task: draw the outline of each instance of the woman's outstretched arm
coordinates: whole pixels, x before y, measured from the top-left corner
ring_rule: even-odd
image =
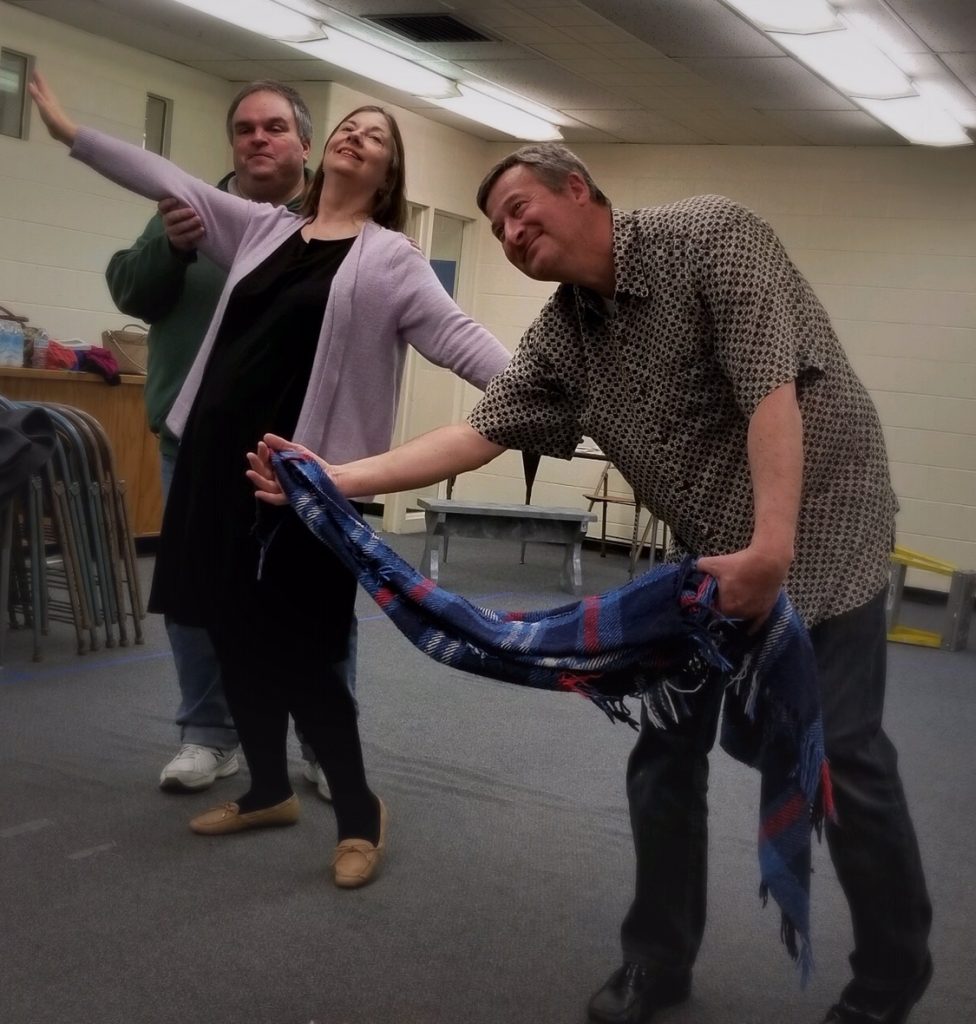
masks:
[[[172,197],[194,210],[204,225],[205,234],[199,243],[200,250],[221,266],[230,267],[254,211],[263,207],[220,190],[192,176],[164,158],[95,130],[76,125],[67,115],[45,77],[35,69],[28,85],[42,120],[53,138],[70,147],[72,157],[86,164],[103,176],[138,194],[157,201]]]

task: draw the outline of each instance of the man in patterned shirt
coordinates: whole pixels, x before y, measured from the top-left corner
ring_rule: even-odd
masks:
[[[930,981],[930,903],[892,746],[881,727],[885,682],[885,592],[896,508],[880,425],[872,401],[852,370],[823,309],[767,224],[731,200],[709,195],[630,213],[613,209],[582,163],[563,146],[527,146],[495,165],[481,184],[477,198],[510,262],[529,277],[561,283],[526,333],[508,369],[495,378],[466,423],[442,428],[385,455],[330,469],[347,496],[407,489],[481,466],[509,447],[570,459],[582,434],[592,436],[632,486],[642,505],[671,526],[680,548],[699,556],[699,567],[717,578],[720,607],[727,615],[759,621],[769,612],[783,584],[810,630],[817,658],[838,822],[827,825],[829,850],[851,910],[854,931],[853,978],[823,1024],[902,1024]],[[621,928],[624,963],[589,1002],[589,1020],[606,1024],[643,1024],[660,1008],[686,1000],[705,923],[708,759],[720,711],[716,701],[698,699],[697,713],[677,728],[658,730],[646,718],[628,765],[627,784],[637,861],[636,896]],[[254,459],[261,490],[278,492],[265,463]]]

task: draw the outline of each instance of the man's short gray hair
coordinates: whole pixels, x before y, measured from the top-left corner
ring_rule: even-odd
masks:
[[[513,167],[521,165],[529,167],[537,178],[552,191],[561,191],[571,173],[577,173],[586,184],[591,198],[600,205],[610,206],[609,200],[595,183],[586,165],[567,147],[558,143],[537,143],[522,147],[497,163],[482,180],[477,192],[477,204],[482,213],[487,213],[486,204],[491,191],[500,176]]]
[[[229,141],[233,142],[233,131],[234,117],[240,104],[247,96],[260,92],[269,92],[280,96],[288,102],[292,109],[298,136],[303,143],[311,144],[313,130],[311,114],[305,101],[295,89],[283,83],[272,80],[257,80],[249,83],[242,88],[233,99],[228,110],[226,120],[226,128]]]

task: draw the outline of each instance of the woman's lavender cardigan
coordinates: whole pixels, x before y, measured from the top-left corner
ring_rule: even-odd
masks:
[[[436,365],[447,367],[480,389],[509,363],[509,353],[491,333],[464,314],[452,301],[420,252],[402,235],[368,221],[333,279],[309,384],[293,438],[332,462],[342,463],[385,451],[390,447],[407,343]],[[129,190],[155,200],[173,196],[194,209],[206,228],[199,250],[228,271],[226,284],[199,352],[166,423],[178,438],[182,434],[233,288],[308,220],[279,206],[242,200],[195,178],[159,156],[96,131],[81,128],[72,147],[71,155]]]

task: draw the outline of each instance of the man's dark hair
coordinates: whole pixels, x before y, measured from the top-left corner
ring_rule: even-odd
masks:
[[[540,182],[552,191],[561,191],[571,173],[577,173],[587,185],[591,198],[600,205],[610,206],[609,200],[595,183],[586,165],[568,148],[558,143],[538,143],[524,146],[497,163],[482,180],[477,192],[477,204],[482,213],[486,213],[486,206],[489,195],[499,177],[512,167],[523,165],[529,167]]]
[[[231,102],[226,119],[226,128],[229,141],[233,142],[233,129],[234,117],[240,104],[247,96],[260,92],[268,92],[276,94],[288,101],[292,109],[298,136],[303,143],[310,144],[312,139],[312,120],[310,112],[304,100],[296,90],[286,84],[271,80],[258,80],[249,83],[240,90]]]

